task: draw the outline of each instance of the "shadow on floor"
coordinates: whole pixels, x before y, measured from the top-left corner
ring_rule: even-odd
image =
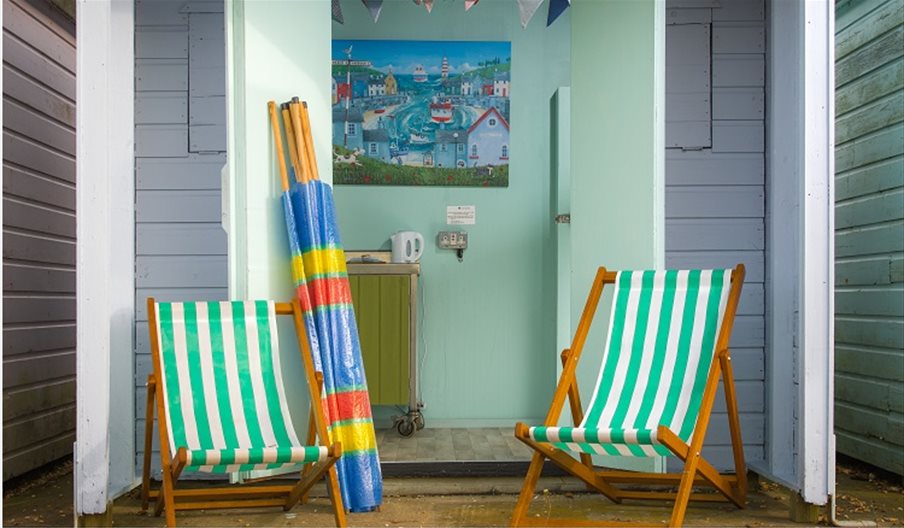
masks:
[[[381,512],[349,515],[350,526],[507,526],[521,482],[520,478],[497,477],[493,478],[388,478],[385,483],[385,501]],[[3,526],[72,526],[72,464],[68,461],[58,462],[4,484]],[[904,495],[900,478],[845,459],[838,467],[839,518],[853,520],[872,520],[883,526],[899,526],[904,518]],[[667,518],[669,508],[666,504],[637,502],[625,505],[615,505],[597,495],[589,494],[572,479],[552,477],[542,480],[530,513],[539,519],[560,516],[594,519],[656,521]],[[785,526],[789,525],[787,491],[774,484],[763,481],[752,486],[748,507],[744,511],[720,504],[693,505],[689,509],[686,524],[690,526]],[[222,510],[180,513],[178,519],[181,526],[332,526],[328,502],[315,493],[311,502],[286,513],[278,509]],[[141,513],[137,492],[116,499],[114,521],[116,526],[164,526],[164,519]]]

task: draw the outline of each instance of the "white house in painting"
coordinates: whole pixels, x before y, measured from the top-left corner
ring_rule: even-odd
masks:
[[[496,108],[489,108],[467,131],[467,166],[507,165],[509,160],[509,150],[510,132],[508,123]]]
[[[510,93],[510,72],[502,72],[494,74],[493,95],[499,97],[509,97]]]
[[[461,78],[461,95],[465,96],[469,96],[474,95],[475,83],[475,78],[466,75]]]

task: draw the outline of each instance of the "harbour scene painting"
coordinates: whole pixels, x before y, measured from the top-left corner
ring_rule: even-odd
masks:
[[[507,187],[509,182],[510,134],[511,42],[483,41],[434,41],[334,40],[332,44],[332,62],[333,182],[338,185],[417,185]]]

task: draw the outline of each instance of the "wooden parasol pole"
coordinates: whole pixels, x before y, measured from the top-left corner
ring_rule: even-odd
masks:
[[[290,159],[297,179],[299,171],[299,164],[298,155],[296,149],[294,130],[292,126],[290,115],[287,102],[281,105],[281,112],[284,126],[286,133],[286,137],[289,148]]]
[[[295,142],[297,154],[299,158],[300,176],[299,182],[306,183],[311,180],[307,168],[306,151],[303,143],[302,122],[300,109],[301,105],[293,99],[293,101],[289,103],[289,107],[293,130],[299,133],[295,133]]]
[[[319,179],[319,174],[312,135],[307,102],[302,102],[302,120],[304,137],[304,141],[306,149],[306,156],[312,179]]]
[[[285,156],[283,148],[282,140],[275,101],[268,101],[268,107],[275,144],[281,183],[283,191],[289,190],[289,183],[285,160]]]

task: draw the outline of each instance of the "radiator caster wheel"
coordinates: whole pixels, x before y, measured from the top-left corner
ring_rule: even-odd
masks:
[[[400,435],[404,437],[411,437],[414,433],[416,429],[415,423],[408,417],[405,417],[399,421],[397,425],[397,430]]]
[[[414,417],[414,422],[415,426],[418,431],[423,429],[425,426],[425,420],[422,414],[421,413],[417,413]]]

